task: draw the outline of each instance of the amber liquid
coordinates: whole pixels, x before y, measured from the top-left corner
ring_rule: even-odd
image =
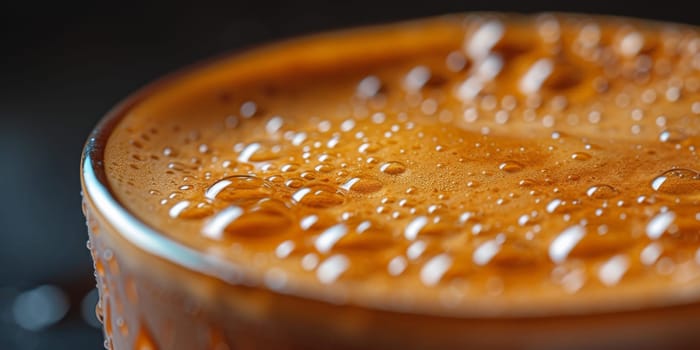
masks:
[[[700,165],[696,151],[700,138],[700,36],[693,28],[609,19],[546,16],[521,18],[458,16],[315,38],[273,46],[211,65],[164,83],[126,111],[109,138],[104,155],[105,171],[114,195],[141,220],[179,243],[243,268],[255,278],[240,286],[189,271],[138,250],[109,229],[99,213],[90,214],[107,344],[114,349],[168,349],[454,347],[516,348],[522,344],[542,348],[682,347],[697,341],[686,323],[694,314],[694,306],[671,310],[657,308],[696,302],[700,290]]]

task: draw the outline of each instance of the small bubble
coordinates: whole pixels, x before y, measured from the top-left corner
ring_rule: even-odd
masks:
[[[316,275],[319,281],[323,284],[330,284],[336,281],[350,266],[350,260],[344,255],[338,254],[330,257],[324,261],[319,265],[317,270]]]
[[[303,269],[309,271],[314,270],[318,264],[319,260],[318,255],[314,253],[308,253],[302,258],[301,263]]]
[[[226,117],[224,123],[226,127],[227,128],[232,129],[236,128],[239,124],[239,119],[237,116],[233,115],[230,115]]]
[[[422,268],[420,272],[420,278],[423,283],[427,286],[433,286],[437,285],[451,266],[454,260],[447,254],[441,254],[434,257],[427,262]]]
[[[292,178],[285,181],[285,186],[295,189],[302,187],[304,184],[305,183],[303,179],[299,178]]]
[[[204,195],[208,199],[213,200],[217,199],[232,202],[236,202],[261,199],[270,196],[272,192],[271,185],[264,180],[255,176],[245,175],[235,175],[220,179],[213,184],[206,190]]]
[[[410,70],[404,79],[403,85],[406,90],[411,91],[417,91],[423,88],[424,85],[430,80],[431,74],[430,69],[425,66],[417,66]]]
[[[677,216],[672,212],[662,212],[650,220],[646,227],[647,236],[651,239],[655,240],[661,237],[667,230],[671,225]]]
[[[256,113],[258,108],[256,103],[252,101],[247,101],[242,104],[240,108],[240,112],[241,116],[245,118],[249,118],[253,117]]]
[[[254,142],[247,145],[241,150],[237,159],[240,162],[260,162],[264,161],[273,160],[279,158],[279,150],[275,147],[269,147],[264,144],[258,142]]]
[[[386,162],[381,165],[380,167],[380,171],[387,174],[393,175],[397,175],[402,173],[406,170],[405,166],[401,163],[396,161],[389,161],[391,162]]]
[[[446,64],[448,69],[453,72],[457,72],[461,71],[465,67],[467,63],[467,59],[461,52],[457,51],[453,51],[447,55],[446,60]]]
[[[274,134],[280,130],[283,125],[284,121],[281,116],[275,116],[271,118],[270,118],[265,126],[265,129],[268,134]]]
[[[677,168],[669,170],[657,177],[651,182],[651,186],[654,191],[676,195],[686,195],[698,193],[700,192],[700,174],[692,170],[688,169]]]
[[[364,98],[369,98],[373,97],[377,95],[381,88],[381,82],[377,76],[370,75],[360,81],[357,87],[357,96]]]
[[[609,185],[603,184],[592,186],[586,190],[586,194],[589,198],[598,199],[609,199],[614,197],[618,195],[618,191],[613,187]]]
[[[167,157],[173,157],[177,155],[177,153],[174,148],[169,147],[165,147],[162,151],[162,154]]]
[[[402,273],[403,273],[406,268],[408,264],[405,258],[401,256],[397,256],[392,259],[389,263],[387,269],[388,269],[388,273],[392,276],[398,276]]]
[[[571,155],[571,159],[576,160],[583,161],[591,159],[593,157],[589,154],[584,152],[576,152]]]
[[[630,32],[621,39],[619,43],[619,49],[621,54],[627,57],[632,57],[637,55],[644,46],[644,37],[638,32]]]
[[[310,207],[323,208],[335,206],[342,204],[344,201],[344,195],[331,186],[321,185],[315,185],[311,187],[304,187],[296,191],[292,196],[294,202]]]
[[[282,234],[288,231],[294,225],[285,205],[275,201],[269,200],[267,201],[262,201],[248,209],[244,210],[236,206],[232,206],[215,214],[203,227],[202,232],[205,236],[215,239],[222,239],[228,237],[238,237],[255,238],[266,237],[270,235]]]
[[[574,248],[584,237],[586,232],[584,228],[580,226],[571,226],[560,233],[551,243],[549,247],[549,257],[553,262],[558,264],[562,263],[567,259],[569,254]]]
[[[669,129],[662,131],[659,135],[659,141],[666,143],[676,143],[684,141],[687,137],[682,131],[676,130],[667,130]]]
[[[275,254],[279,259],[283,259],[287,257],[293,252],[295,248],[295,244],[294,242],[290,240],[286,240],[281,243],[277,246],[275,250]]]
[[[347,191],[353,191],[363,193],[371,193],[379,190],[384,186],[381,182],[375,179],[369,178],[362,178],[356,177],[349,180],[339,187]]]
[[[499,165],[499,169],[509,173],[517,172],[523,169],[524,165],[518,162],[514,161],[508,161],[504,162]]]
[[[319,164],[313,169],[316,171],[320,173],[328,173],[334,170],[334,168],[332,165],[326,164]]]
[[[606,286],[610,287],[618,284],[626,272],[629,267],[629,260],[626,256],[622,255],[616,255],[601,266],[598,271],[598,276],[601,282]]]

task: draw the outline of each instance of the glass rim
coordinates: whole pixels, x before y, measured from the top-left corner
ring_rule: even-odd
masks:
[[[329,298],[328,293],[310,291],[306,289],[283,291],[266,288],[261,275],[231,261],[194,249],[147,224],[134,213],[122,205],[111,190],[104,165],[104,151],[114,129],[133,107],[156,92],[183,77],[237,57],[241,54],[264,48],[273,48],[283,43],[294,43],[301,39],[314,39],[335,34],[352,32],[356,29],[364,29],[425,21],[460,14],[449,14],[440,16],[435,16],[339,29],[270,41],[227,52],[174,71],[156,79],[128,95],[108,111],[99,121],[90,134],[82,150],[80,166],[81,194],[87,198],[104,220],[114,228],[114,233],[119,235],[136,248],[182,268],[216,279],[233,286],[242,286],[258,288],[282,296],[291,296],[310,301],[333,303],[333,297]],[[585,305],[576,311],[565,311],[549,307],[544,313],[536,310],[537,306],[521,308],[516,312],[488,311],[457,312],[453,313],[442,311],[432,312],[423,307],[411,311],[398,307],[368,303],[359,305],[348,304],[372,311],[429,317],[444,317],[468,320],[506,320],[592,317],[671,310],[690,307],[700,308],[700,291],[685,293],[663,293],[667,300],[654,300],[655,303],[645,303],[636,307],[622,307],[606,299],[593,311],[586,311]],[[602,20],[625,19],[657,25],[664,23],[696,28],[688,24],[618,16],[550,13],[556,15],[589,17]],[[494,12],[471,12],[466,14],[505,16],[511,18],[533,18],[541,14],[522,15]]]

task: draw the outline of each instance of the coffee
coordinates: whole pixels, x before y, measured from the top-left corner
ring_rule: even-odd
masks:
[[[180,74],[151,88],[117,114],[102,154],[106,183],[119,204],[159,236],[216,267],[193,270],[178,258],[142,247],[128,234],[92,232],[108,340],[115,349],[137,348],[188,349],[280,348],[463,347],[513,348],[522,343],[545,348],[571,347],[682,346],[699,341],[683,324],[694,310],[690,305],[675,313],[665,307],[696,303],[700,289],[700,165],[696,151],[700,126],[700,37],[693,27],[621,19],[569,16],[507,17],[469,14],[325,35],[264,47]],[[109,216],[92,212],[98,231],[110,231]],[[655,318],[667,320],[666,326],[649,332]]]

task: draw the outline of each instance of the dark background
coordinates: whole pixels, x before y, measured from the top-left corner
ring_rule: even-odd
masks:
[[[175,2],[152,4],[99,1],[85,4],[25,1],[0,6],[0,349],[98,349],[102,347],[102,336],[94,321],[94,281],[91,261],[85,246],[87,237],[83,217],[80,211],[79,158],[84,140],[99,118],[120,99],[146,83],[166,73],[210,56],[254,44],[322,30],[468,10],[503,10],[515,12],[566,11],[623,15],[700,24],[700,12],[693,1],[659,1],[654,5],[636,1],[461,1],[383,2],[379,1],[275,2],[256,0],[223,2],[214,4]],[[43,285],[55,285],[66,295],[69,307],[65,316],[58,314],[59,321],[43,323],[40,330],[31,330],[14,316],[21,293]],[[87,294],[86,309],[80,307]]]

